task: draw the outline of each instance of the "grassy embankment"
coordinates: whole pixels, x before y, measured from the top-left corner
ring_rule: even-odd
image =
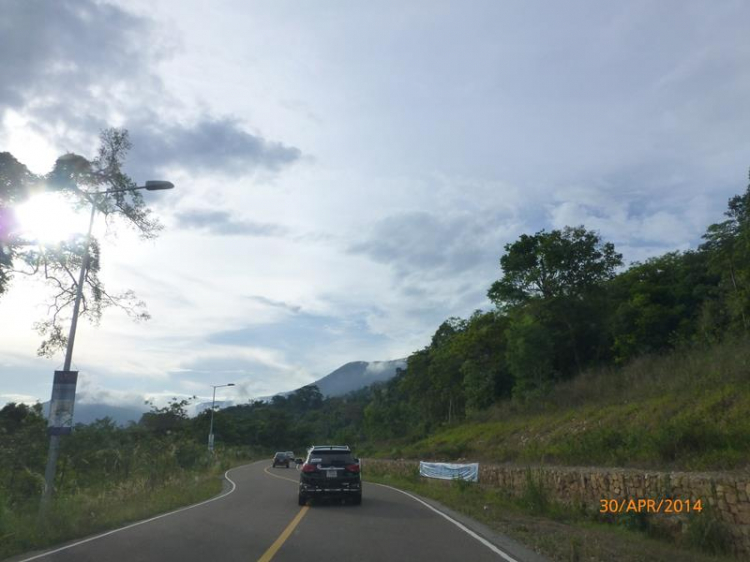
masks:
[[[215,462],[201,469],[175,471],[165,480],[154,482],[144,477],[136,477],[107,486],[84,487],[71,494],[62,493],[55,497],[48,514],[43,520],[38,517],[39,499],[35,498],[13,508],[0,509],[0,559],[24,552],[45,548],[77,538],[85,537],[208,499],[221,492],[223,473],[231,467],[247,463],[250,459],[234,450],[218,453]]]
[[[471,421],[443,428],[426,438],[413,442],[390,443],[372,451],[373,456],[451,461],[463,458],[472,461],[500,463],[632,467],[666,470],[737,470],[750,466],[750,342],[735,341],[700,350],[692,349],[663,356],[642,358],[622,368],[587,372],[571,381],[558,385],[550,396],[531,403],[502,403]],[[431,497],[516,538],[558,560],[674,560],[677,548],[692,549],[678,552],[681,560],[716,560],[727,551],[726,531],[704,512],[677,543],[650,527],[648,517],[622,517],[606,520],[596,514],[579,512],[557,504],[530,478],[524,498],[511,499],[500,490],[460,484],[446,486],[426,482],[415,474],[411,477],[367,473],[369,480],[388,483]]]
[[[644,357],[624,367],[585,372],[572,381],[559,384],[548,397],[523,404],[505,402],[461,425],[446,426],[424,439],[411,443],[392,443],[372,451],[374,456],[449,460],[463,457],[486,462],[540,463],[563,465],[587,465],[679,470],[728,470],[748,467],[750,459],[750,341],[732,341],[706,349],[691,349],[664,356]]]

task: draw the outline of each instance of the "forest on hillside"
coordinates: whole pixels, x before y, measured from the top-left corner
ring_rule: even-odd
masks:
[[[621,255],[597,233],[580,226],[525,235],[505,246],[500,262],[503,276],[488,288],[488,297],[497,305],[493,311],[476,311],[468,318],[448,318],[437,329],[428,346],[409,355],[406,368],[389,381],[345,397],[323,399],[312,386],[288,397],[276,396],[271,403],[240,406],[221,411],[226,440],[273,448],[276,442],[298,447],[317,439],[368,444],[393,441],[410,442],[426,436],[439,427],[472,419],[497,403],[527,404],[545,400],[561,385],[590,370],[623,367],[639,357],[669,353],[674,350],[706,349],[728,339],[746,337],[750,312],[750,185],[744,194],[730,198],[724,220],[709,226],[698,249],[669,253],[623,268]]]

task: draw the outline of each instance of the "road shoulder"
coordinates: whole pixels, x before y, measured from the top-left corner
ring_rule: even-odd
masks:
[[[383,484],[365,480],[367,485],[379,486],[392,489],[418,499],[464,526],[500,549],[518,562],[550,562],[550,560],[542,555],[533,551],[519,542],[505,535],[500,534],[482,523],[450,508],[437,501],[407,490],[403,490],[395,486]]]

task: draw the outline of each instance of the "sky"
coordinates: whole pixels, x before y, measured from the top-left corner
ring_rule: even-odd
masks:
[[[219,0],[0,0],[0,146],[40,175],[48,172],[62,153],[94,157],[101,129],[126,127],[134,144],[124,168],[139,185],[151,179],[172,181],[176,189],[144,195],[165,229],[156,240],[143,241],[125,225],[96,224],[95,234],[102,244],[102,279],[111,292],[133,289],[147,304],[152,320],[136,324],[120,311],[108,309],[99,325],[79,324],[72,366],[79,371],[79,400],[127,405],[193,395],[210,400],[212,385],[235,382],[216,396],[237,402],[302,387],[350,361],[397,360],[425,346],[443,319],[492,308],[486,289],[502,275],[498,262],[505,245],[524,233],[583,224],[615,244],[627,263],[697,246],[708,224],[720,221],[729,197],[745,191],[750,163],[750,46],[747,35],[750,4],[743,1],[491,1],[331,2]],[[45,318],[48,290],[40,282],[17,276],[0,301],[0,402],[49,400],[53,370],[62,368],[63,354],[41,360],[33,324]]]

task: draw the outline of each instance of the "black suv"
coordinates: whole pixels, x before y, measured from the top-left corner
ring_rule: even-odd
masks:
[[[309,450],[305,461],[300,470],[299,494],[298,499],[299,505],[305,505],[308,499],[314,497],[333,497],[350,499],[357,505],[361,503],[362,495],[361,477],[359,459],[355,458],[348,446],[313,446]]]

